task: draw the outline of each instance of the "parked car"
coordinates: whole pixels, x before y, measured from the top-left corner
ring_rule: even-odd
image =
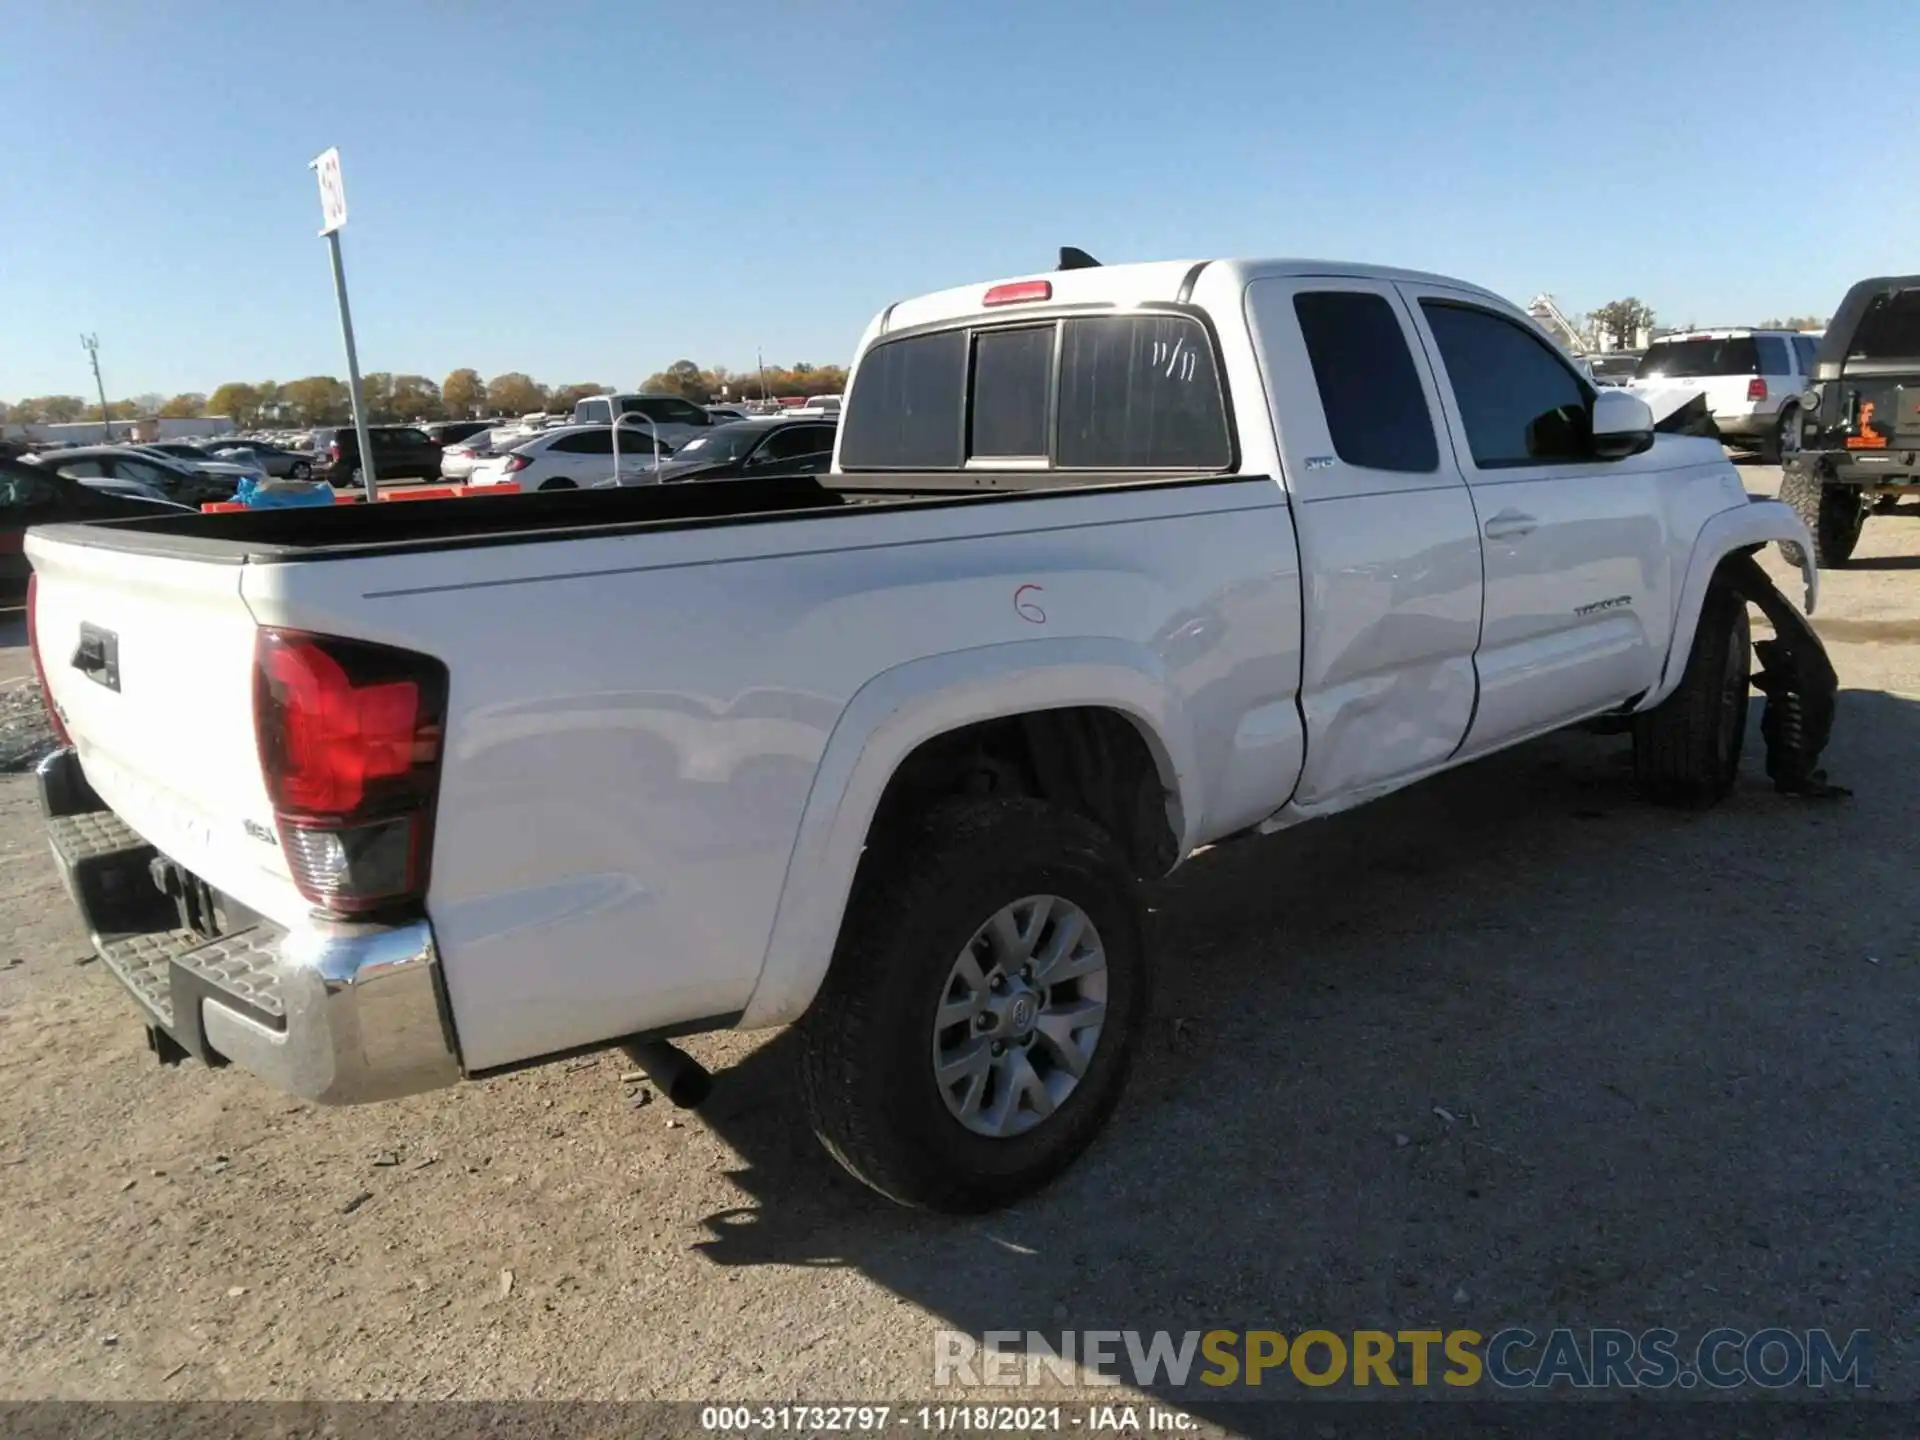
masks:
[[[1660,397],[1685,398],[1695,393],[1703,394],[1720,436],[1737,448],[1752,449],[1774,463],[1799,443],[1799,397],[1813,365],[1815,344],[1811,337],[1788,331],[1766,331],[1738,328],[1680,332],[1655,339],[1638,361],[1629,387],[1654,402]]]
[[[217,473],[206,464],[185,462],[163,453],[151,453],[124,446],[79,446],[43,453],[28,461],[78,480],[105,478],[135,481],[154,489],[171,501],[190,507],[231,500],[244,473],[230,466],[227,473]]]
[[[692,480],[818,475],[830,467],[836,431],[835,423],[781,417],[724,424],[686,442],[657,472],[650,468],[600,482],[604,485],[663,483]]]
[[[314,459],[313,454],[289,448],[276,442],[262,440],[242,439],[205,442],[203,449],[214,459],[230,458],[237,452],[250,455],[269,477],[302,480],[311,478]]]
[[[68,747],[38,777],[55,855],[109,972],[129,991],[162,1059],[227,1060],[313,1101],[380,1100],[599,1045],[623,1045],[676,1104],[697,1101],[707,1077],[663,1035],[791,1024],[808,1123],[849,1170],[895,1200],[957,1212],[1011,1203],[1058,1176],[1102,1129],[1147,1025],[1151,977],[1141,887],[1200,847],[1333,814],[1539,734],[1577,724],[1630,732],[1639,788],[1654,802],[1705,808],[1729,793],[1747,732],[1751,602],[1773,623],[1761,688],[1796,717],[1762,721],[1775,786],[1817,795],[1837,683],[1818,638],[1749,552],[1808,532],[1788,505],[1751,498],[1717,443],[1655,432],[1648,405],[1623,389],[1592,390],[1519,308],[1478,287],[1432,275],[1326,262],[1185,262],[1066,269],[903,300],[870,323],[855,360],[833,471],[821,478],[624,488],[456,505],[347,506],[35,531],[37,655],[83,660],[46,669]],[[192,675],[193,705],[165,686],[112,689],[103,654],[133,673]]]
[[[421,428],[411,426],[377,425],[368,427],[377,481],[439,478],[442,447],[435,444]],[[312,475],[339,488],[359,486],[362,482],[358,437],[354,426],[317,429],[314,433],[315,458]]]
[[[1798,405],[1804,418],[1797,452],[1788,456],[1780,493],[1806,523],[1813,538],[1813,559],[1821,566],[1843,566],[1850,560],[1870,509],[1920,494],[1920,275],[1868,278],[1851,287],[1822,337],[1807,388]]]
[[[0,459],[0,595],[13,604],[26,592],[30,568],[24,549],[25,533],[30,526],[111,518],[130,518],[182,512],[184,508],[160,498],[116,493],[108,487],[118,482],[102,481],[99,489],[40,466],[9,457]]]
[[[1614,351],[1594,353],[1580,357],[1589,375],[1598,386],[1619,386],[1628,384],[1635,377],[1642,351]]]
[[[657,427],[664,442],[677,445],[711,428],[717,422],[704,408],[680,396],[651,393],[633,393],[610,396],[585,397],[575,403],[569,424],[610,424],[615,414],[640,416]]]
[[[440,477],[460,484],[469,481],[476,467],[485,460],[505,454],[513,447],[526,442],[535,433],[522,429],[517,423],[478,431],[459,442],[443,447]]]
[[[753,418],[754,413],[741,406],[726,404],[709,404],[703,408],[716,424],[723,424]]]
[[[435,443],[444,448],[464,441],[473,436],[496,427],[500,423],[496,420],[460,420],[427,423],[418,427]]]
[[[201,446],[182,442],[144,442],[127,445],[125,448],[135,453],[175,460],[205,474],[232,477],[236,482],[247,477],[263,477],[266,473],[263,466],[252,456],[244,452],[223,457],[215,456]]]
[[[612,427],[601,425],[566,427],[542,431],[502,454],[477,462],[467,483],[477,486],[516,484],[522,491],[567,490],[596,485],[614,477],[614,443]],[[619,474],[626,483],[650,483],[655,477],[656,452],[653,438],[645,428],[623,425],[620,434]],[[661,460],[674,454],[672,446],[661,443],[658,453]]]

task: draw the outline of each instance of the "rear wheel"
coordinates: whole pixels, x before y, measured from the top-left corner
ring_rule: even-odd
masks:
[[[1706,808],[1722,800],[1735,783],[1745,734],[1751,676],[1750,631],[1745,600],[1729,587],[1715,582],[1708,590],[1679,687],[1655,708],[1633,719],[1633,753],[1636,776],[1643,793],[1655,803],[1685,808]]]
[[[1797,405],[1789,403],[1783,406],[1776,427],[1762,448],[1762,457],[1767,463],[1782,464],[1800,450],[1800,411]]]
[[[1119,1099],[1148,998],[1149,978],[1131,869],[1107,832],[1078,815],[1033,799],[983,799],[945,802],[868,849],[827,981],[800,1026],[802,1095],[818,1138],[855,1177],[900,1203],[949,1212],[979,1212],[1014,1202],[1051,1181],[1091,1143]]]
[[[289,468],[289,478],[296,480],[308,480],[311,475],[311,465],[305,461],[295,461]]]
[[[1807,526],[1814,540],[1814,563],[1821,568],[1837,568],[1848,563],[1857,544],[1868,512],[1860,486],[1822,484],[1816,475],[1789,471],[1783,478],[1778,498],[1791,506]],[[1781,550],[1790,563],[1803,564],[1800,545],[1782,541]]]
[[[575,482],[569,479],[561,478],[555,478],[545,481],[535,488],[539,491],[547,491],[570,490],[578,488]]]

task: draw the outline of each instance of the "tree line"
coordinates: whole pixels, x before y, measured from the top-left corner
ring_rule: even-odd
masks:
[[[362,376],[363,399],[370,424],[541,412],[565,413],[582,397],[612,393],[615,388],[595,381],[548,386],[519,371],[483,378],[475,368],[459,368],[437,383],[422,375],[372,372]],[[312,376],[290,381],[224,382],[209,394],[186,392],[165,398],[155,393],[109,402],[109,419],[231,417],[242,430],[261,426],[345,424],[352,418],[348,384],[334,376]],[[701,404],[727,399],[840,394],[848,376],[843,366],[802,363],[735,372],[723,366],[704,368],[684,358],[645,379],[638,389],[677,394]],[[68,394],[24,398],[3,408],[6,423],[54,424],[101,419],[100,406]]]

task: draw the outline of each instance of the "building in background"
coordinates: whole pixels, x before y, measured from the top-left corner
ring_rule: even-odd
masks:
[[[112,421],[110,437],[105,423],[92,421],[52,424],[7,424],[2,428],[6,439],[81,445],[105,443],[109,440],[139,443],[226,435],[238,428],[231,417],[217,417],[153,418]]]

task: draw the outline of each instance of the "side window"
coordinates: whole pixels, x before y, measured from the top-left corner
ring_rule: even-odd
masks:
[[[1006,457],[1045,458],[1048,452],[1049,392],[1052,372],[1055,326],[981,332],[975,336],[968,454],[972,457]]]
[[[781,430],[767,439],[753,457],[756,462],[789,459],[831,451],[833,442],[833,427],[818,425],[800,425]]]
[[[83,459],[61,464],[57,467],[59,473],[75,479],[101,477],[106,473],[99,459]]]
[[[1423,299],[1420,306],[1438,345],[1476,466],[1487,469],[1590,457],[1588,393],[1568,364],[1559,359],[1545,342],[1508,319],[1485,310],[1441,301]]]
[[[1181,315],[1138,315],[1067,320],[1064,325],[1059,379],[1057,462],[1063,468],[1220,470],[1232,463],[1232,448],[1221,387],[1207,333],[1197,321]]]
[[[0,506],[9,512],[42,509],[54,503],[61,495],[57,482],[51,477],[9,468],[0,474]]]
[[[1388,300],[1377,294],[1359,292],[1328,291],[1296,294],[1294,304],[1337,457],[1350,465],[1385,471],[1428,473],[1438,468],[1438,449],[1432,418],[1401,324]]]
[[[967,331],[955,330],[885,342],[871,347],[861,360],[853,382],[858,399],[849,396],[840,461],[847,469],[958,469],[963,459],[963,408],[969,345]]]
[[[433,443],[428,435],[419,429],[405,428],[393,432],[394,439],[400,443],[415,446],[429,445]]]
[[[1789,360],[1787,343],[1783,338],[1775,336],[1755,336],[1755,343],[1758,356],[1760,374],[1778,376],[1792,373],[1792,367]]]
[[[113,473],[118,477],[136,480],[147,484],[165,487],[177,477],[157,466],[122,456],[113,460]]]
[[[576,423],[610,423],[611,409],[609,401],[605,398],[583,399],[576,403],[573,416]]]
[[[1794,337],[1792,342],[1799,362],[1800,374],[1811,375],[1815,369],[1818,347],[1814,337],[1802,335]]]
[[[562,437],[551,444],[548,449],[564,453],[611,455],[613,442],[611,427],[604,429],[586,431]],[[621,438],[623,449],[631,448],[630,444],[636,427],[629,426]]]

